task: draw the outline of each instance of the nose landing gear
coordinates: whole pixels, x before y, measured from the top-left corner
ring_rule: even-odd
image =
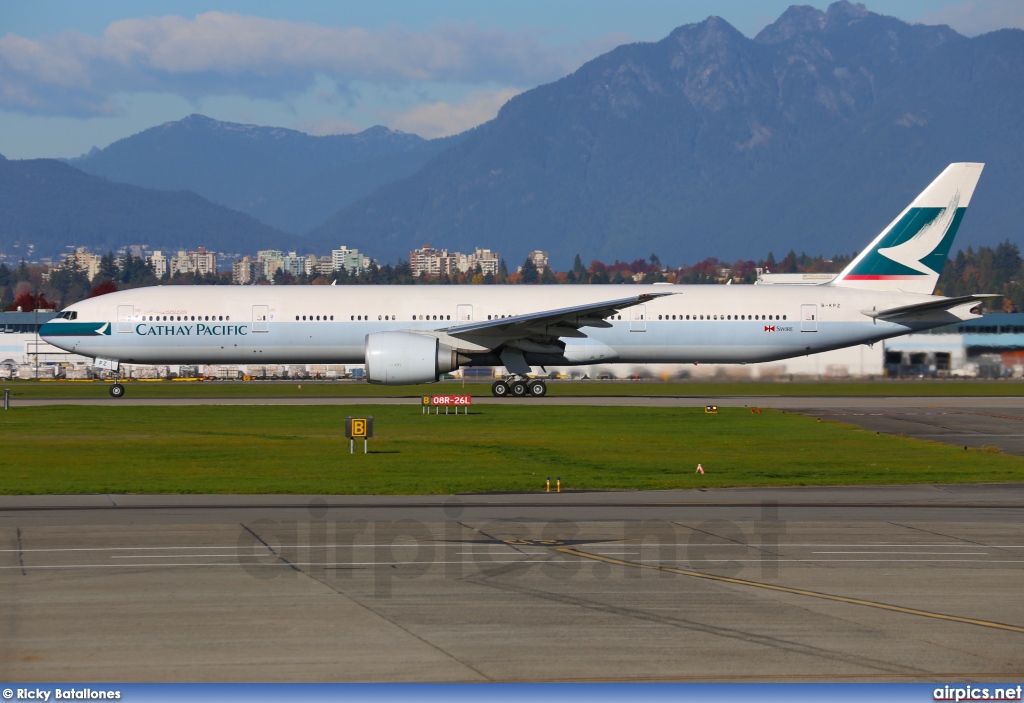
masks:
[[[547,391],[546,385],[542,379],[531,379],[514,375],[504,379],[496,380],[492,386],[492,394],[496,397],[504,397],[508,396],[517,397],[524,397],[528,396],[539,397],[545,396]]]

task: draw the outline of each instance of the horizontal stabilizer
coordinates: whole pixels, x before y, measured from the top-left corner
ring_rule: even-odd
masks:
[[[974,294],[965,296],[947,298],[941,297],[932,301],[897,307],[879,311],[873,310],[861,310],[863,314],[869,317],[885,321],[891,321],[935,312],[946,311],[969,304],[976,304],[988,299],[1000,297],[996,294]]]

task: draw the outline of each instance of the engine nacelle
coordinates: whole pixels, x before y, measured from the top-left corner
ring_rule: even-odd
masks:
[[[440,344],[438,338],[409,332],[392,331],[366,334],[364,352],[368,382],[387,385],[399,385],[436,382],[441,374],[457,369],[460,362],[468,361],[448,346]]]

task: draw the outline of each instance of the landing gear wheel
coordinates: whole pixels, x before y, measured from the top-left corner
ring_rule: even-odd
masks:
[[[545,397],[547,390],[546,385],[543,381],[538,379],[539,380],[533,380],[528,383],[528,390],[529,394],[535,397]]]
[[[528,393],[527,384],[518,380],[511,383],[509,387],[512,395],[515,397],[525,397]]]
[[[119,383],[115,383],[109,387],[109,394],[114,398],[118,399],[122,397],[125,393],[125,389],[123,385]]]
[[[492,385],[492,395],[496,397],[504,397],[508,395],[510,391],[508,383],[503,380],[497,380]]]

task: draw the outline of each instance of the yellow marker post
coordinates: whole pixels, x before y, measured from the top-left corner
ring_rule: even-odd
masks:
[[[561,486],[560,477],[557,477],[556,484],[556,492],[560,493],[561,489]]]
[[[550,486],[551,484],[550,477],[547,477],[546,484],[546,492],[550,493]]]

